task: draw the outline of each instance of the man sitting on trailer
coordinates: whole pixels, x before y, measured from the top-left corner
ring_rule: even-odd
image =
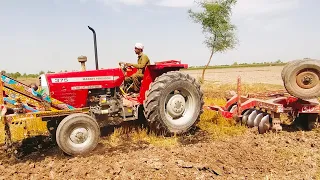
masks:
[[[133,85],[133,89],[135,92],[139,92],[141,81],[143,78],[144,73],[146,66],[150,64],[150,61],[147,55],[143,53],[144,46],[140,43],[136,43],[135,46],[134,52],[135,50],[135,52],[138,56],[137,64],[125,63],[121,62],[120,64],[125,64],[126,67],[131,66],[138,69],[138,71],[130,77],[126,77],[124,83],[127,84],[131,84]],[[128,88],[131,89],[131,87]]]

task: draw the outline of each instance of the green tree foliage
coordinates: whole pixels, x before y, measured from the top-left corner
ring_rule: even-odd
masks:
[[[236,4],[237,0],[214,0],[210,1],[202,1],[198,2],[199,6],[204,10],[200,12],[195,12],[190,9],[188,11],[189,15],[193,21],[193,22],[198,23],[202,25],[202,31],[205,36],[205,40],[204,42],[206,46],[210,49],[211,53],[207,64],[203,70],[202,75],[201,81],[204,82],[204,77],[205,71],[209,65],[212,59],[213,53],[223,52],[229,49],[233,49],[236,45],[238,41],[235,34],[236,27],[231,22],[230,18],[232,11],[232,7]]]

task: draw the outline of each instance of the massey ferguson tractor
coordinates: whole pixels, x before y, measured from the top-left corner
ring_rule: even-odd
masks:
[[[187,68],[188,64],[181,64],[180,61],[172,60],[161,62],[157,62],[146,67],[143,79],[141,81],[140,91],[137,96],[130,96],[126,91],[127,85],[123,84],[126,76],[131,76],[137,69],[120,65],[120,68],[99,69],[98,64],[96,32],[88,25],[94,36],[94,43],[96,70],[85,70],[85,63],[88,59],[84,56],[77,58],[82,66],[82,71],[44,74],[39,77],[39,89],[33,88],[3,74],[0,90],[4,100],[2,110],[2,122],[0,126],[0,132],[5,132],[5,136],[0,139],[0,143],[4,144],[8,149],[19,146],[26,138],[41,136],[50,136],[55,140],[62,151],[70,155],[76,155],[85,154],[93,150],[99,142],[100,128],[109,125],[117,125],[125,121],[131,121],[141,119],[145,119],[150,129],[158,134],[169,135],[182,135],[194,129],[203,111],[203,94],[197,81],[192,77],[179,71],[180,69]]]

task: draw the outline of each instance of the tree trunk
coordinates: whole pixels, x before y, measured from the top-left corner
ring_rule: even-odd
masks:
[[[214,55],[214,50],[212,49],[210,57],[207,64],[203,70],[202,75],[201,82],[204,82],[204,79],[205,71],[209,65],[212,59],[213,53]]]

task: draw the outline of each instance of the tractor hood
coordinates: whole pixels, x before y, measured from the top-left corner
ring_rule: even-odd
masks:
[[[113,69],[99,70],[94,70],[74,72],[54,73],[44,74],[39,77],[39,83],[41,87],[46,93],[52,97],[77,107],[84,105],[85,101],[84,97],[81,96],[86,96],[89,90],[96,89],[104,89],[118,87],[121,85],[124,79],[124,75],[121,69],[117,68]],[[76,102],[76,99],[81,99],[81,102]]]

